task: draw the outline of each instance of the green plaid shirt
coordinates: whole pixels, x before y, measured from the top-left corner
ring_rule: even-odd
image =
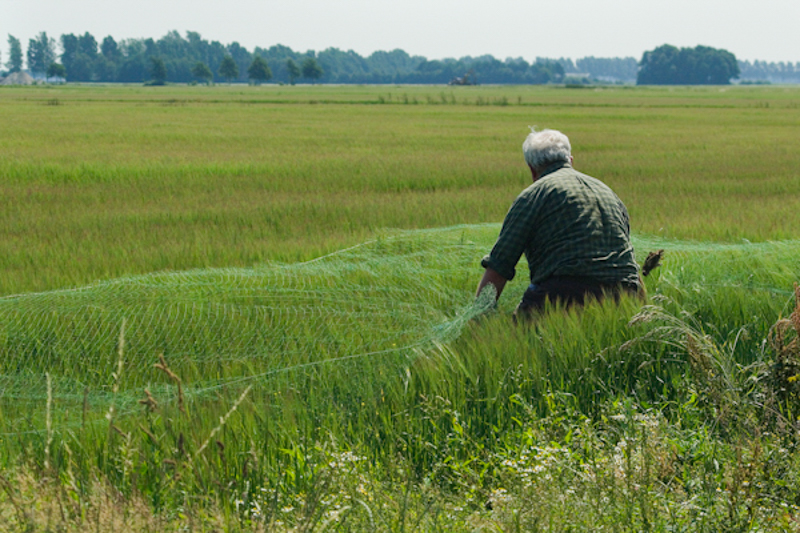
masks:
[[[630,239],[629,215],[623,203],[610,188],[598,180],[576,171],[568,163],[559,163],[547,168],[541,177],[519,195],[506,215],[499,237],[491,253],[480,262],[484,268],[491,268],[508,280],[514,279],[516,265],[524,252],[529,265],[531,283],[539,283],[553,276],[577,276],[588,277],[603,283],[616,283],[621,282],[638,283],[638,269]]]

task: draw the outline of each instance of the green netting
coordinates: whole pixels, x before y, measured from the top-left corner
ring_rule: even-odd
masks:
[[[116,384],[116,402],[122,406],[133,406],[145,387],[169,395],[170,381],[152,366],[162,353],[171,369],[183,379],[187,395],[205,394],[225,386],[247,383],[273,384],[280,375],[314,365],[339,364],[361,358],[406,358],[436,342],[444,342],[458,334],[462,324],[479,312],[464,284],[475,285],[477,261],[497,226],[453,228],[438,231],[397,233],[305,263],[264,265],[253,268],[217,269],[157,273],[113,280],[75,289],[0,298],[0,391],[5,404],[27,402],[41,410],[47,397],[46,374],[50,375],[52,392],[62,409],[79,412],[87,391],[92,405],[108,403]],[[123,372],[117,372],[120,336],[124,321]]]
[[[0,430],[6,434],[41,430],[32,413],[41,413],[48,396],[47,378],[49,374],[51,394],[66,420],[77,415],[87,403],[98,407],[114,401],[122,411],[133,408],[145,387],[164,396],[174,395],[174,388],[166,374],[153,367],[162,353],[171,369],[182,378],[187,396],[196,397],[249,385],[277,388],[291,386],[296,376],[311,369],[325,373],[324,366],[346,366],[356,373],[365,359],[399,367],[435,345],[455,339],[469,320],[486,311],[487,305],[473,302],[473,291],[481,272],[478,263],[496,238],[499,224],[389,233],[372,241],[306,263],[272,264],[249,268],[165,272],[112,280],[76,289],[0,297]],[[799,241],[728,245],[684,242],[640,237],[633,240],[640,262],[648,250],[667,249],[665,264],[657,273],[657,286],[678,291],[696,291],[718,286],[771,293],[786,299],[798,274]],[[501,311],[512,309],[526,285],[516,280],[502,300]],[[121,331],[123,335],[122,372],[118,372]],[[525,280],[525,264],[521,264],[519,279]]]

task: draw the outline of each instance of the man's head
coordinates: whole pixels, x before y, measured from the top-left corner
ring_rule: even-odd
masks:
[[[569,140],[566,135],[556,130],[546,129],[538,132],[531,128],[532,132],[528,135],[523,144],[523,151],[526,162],[534,174],[534,181],[539,173],[552,164],[560,162],[568,163],[572,163],[571,148]]]

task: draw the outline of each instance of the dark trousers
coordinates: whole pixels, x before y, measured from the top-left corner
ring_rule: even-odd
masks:
[[[532,314],[543,310],[548,300],[553,304],[562,305],[569,307],[576,305],[583,306],[587,300],[593,299],[599,301],[610,295],[615,301],[619,300],[621,294],[625,293],[644,299],[644,290],[640,284],[624,282],[618,283],[601,283],[591,278],[575,276],[554,276],[538,284],[532,284],[526,291],[514,314],[515,319],[529,319]]]

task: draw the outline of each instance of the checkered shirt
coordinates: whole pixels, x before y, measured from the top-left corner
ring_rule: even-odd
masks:
[[[639,283],[638,269],[630,239],[629,215],[625,206],[612,190],[601,181],[576,171],[569,164],[559,163],[546,169],[543,175],[517,197],[506,216],[498,239],[491,252],[481,263],[484,268],[491,268],[509,281],[514,278],[518,261],[524,252],[529,266],[531,283],[539,283],[552,276],[580,276],[590,278],[602,283]]]

